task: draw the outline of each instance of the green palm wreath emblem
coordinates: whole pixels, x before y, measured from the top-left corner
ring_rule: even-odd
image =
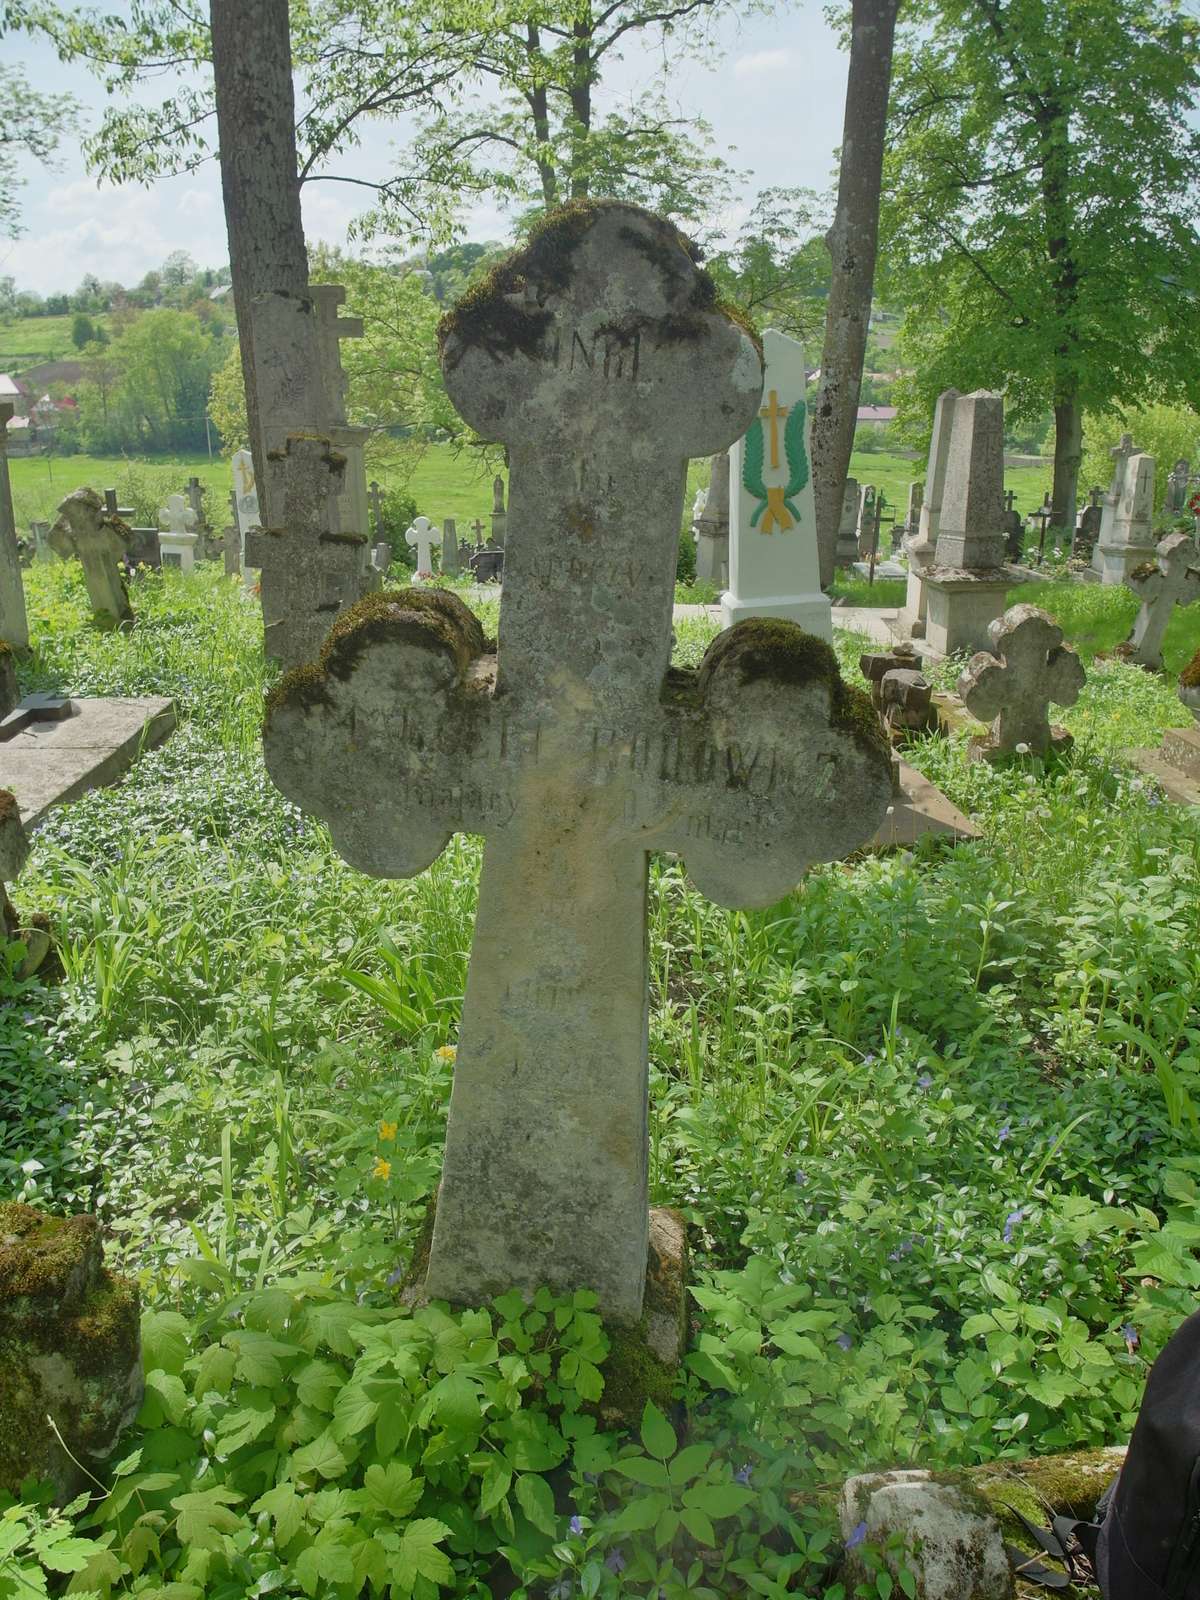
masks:
[[[805,440],[806,402],[797,400],[789,410],[784,429],[784,448],[788,469],[787,485],[768,487],[763,480],[764,428],[761,417],[756,417],[745,437],[742,481],[747,491],[759,502],[751,518],[751,526],[756,528],[762,518],[762,532],[784,531],[800,521],[800,513],[793,499],[808,485],[810,472]]]

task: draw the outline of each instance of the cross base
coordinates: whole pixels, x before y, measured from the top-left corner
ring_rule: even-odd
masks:
[[[778,618],[795,622],[807,632],[827,642],[832,640],[831,604],[829,597],[820,592],[791,596],[756,598],[741,597],[729,590],[721,596],[722,626],[727,628],[746,618]]]
[[[1004,766],[1019,762],[1024,758],[1015,752],[1003,750],[989,734],[985,735],[975,735],[968,741],[968,759],[972,761],[984,761],[993,766]],[[1051,725],[1049,744],[1045,751],[1033,752],[1043,759],[1064,755],[1073,746],[1073,735],[1060,725]]]
[[[1157,543],[1149,541],[1134,544],[1122,542],[1110,543],[1097,543],[1092,554],[1092,569],[1099,573],[1102,585],[1123,584],[1128,576],[1140,565],[1155,561],[1157,553]]]
[[[611,1352],[601,1366],[605,1390],[594,1408],[603,1422],[611,1426],[634,1426],[640,1421],[648,1398],[665,1411],[670,1404],[677,1370],[687,1346],[687,1286],[688,1254],[685,1223],[679,1212],[669,1207],[652,1207],[649,1212],[647,1268],[641,1321],[632,1326],[604,1322]],[[437,1208],[437,1194],[430,1199],[411,1263],[399,1292],[400,1302],[411,1309],[429,1303],[426,1283]]]
[[[933,568],[924,575],[926,615],[924,637],[931,651],[941,655],[990,649],[989,625],[1005,611],[1005,597],[1012,577],[1004,567],[995,567],[977,572],[961,569]]]

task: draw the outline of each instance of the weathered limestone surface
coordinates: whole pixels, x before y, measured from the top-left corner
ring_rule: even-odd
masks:
[[[722,595],[722,618],[726,626],[746,617],[785,617],[826,642],[832,639],[831,604],[821,591],[816,536],[815,505],[810,466],[810,431],[804,351],[799,342],[770,328],[763,334],[765,373],[762,408],[730,450],[729,589]]]
[[[870,836],[892,798],[888,753],[868,701],[842,684],[830,647],[777,618],[745,623],[719,636],[696,673],[670,670],[673,580],[688,458],[717,452],[743,431],[759,409],[763,367],[749,336],[714,307],[714,289],[673,227],[633,207],[609,202],[555,213],[444,325],[442,359],[450,398],[469,423],[510,452],[510,518],[498,656],[487,649],[478,620],[449,592],[410,590],[367,598],[333,627],[317,670],[289,674],[272,696],[263,740],[269,772],[286,795],[329,821],[336,846],[350,863],[376,876],[413,876],[431,863],[457,829],[485,834],[483,873],[426,1288],[429,1295],[468,1303],[515,1286],[594,1287],[613,1322],[636,1326],[643,1310],[648,1245],[646,904],[649,850],[678,851],[700,890],[725,905],[766,906],[794,887],[810,862],[842,855]]]
[[[836,565],[846,566],[854,562],[858,556],[857,526],[860,489],[859,480],[848,476],[844,487],[842,508],[837,537]]]
[[[78,558],[81,563],[95,622],[98,626],[111,628],[133,624],[133,614],[120,562],[130,547],[129,531],[121,521],[106,514],[101,496],[86,486],[68,495],[59,505],[57,518],[49,534],[50,545],[63,559]]]
[[[857,1551],[864,1540],[881,1547],[892,1534],[901,1536],[909,1549],[903,1560],[917,1578],[916,1600],[1012,1600],[1014,1583],[999,1526],[985,1500],[969,1491],[965,1484],[942,1480],[922,1470],[897,1470],[852,1478],[843,1487],[840,1509],[841,1533],[848,1546],[843,1570],[850,1589],[868,1573]],[[887,1552],[883,1559],[895,1578],[900,1558]]]
[[[79,699],[72,702],[72,715],[62,720],[33,723],[6,742],[0,742],[0,785],[15,792],[25,826],[32,829],[54,806],[79,797],[91,789],[113,783],[134,763],[142,752],[162,742],[176,727],[175,702],[165,697]]]
[[[12,500],[7,451],[7,426],[16,408],[10,401],[0,402],[0,641],[6,642],[14,650],[23,651],[28,648],[29,636],[15,518]]]
[[[1117,471],[1114,476],[1114,492],[1105,500],[1100,533],[1093,555],[1093,567],[1100,572],[1102,582],[1110,585],[1124,582],[1136,567],[1154,558],[1156,546],[1153,530],[1156,460],[1154,456],[1141,452],[1118,458]]]
[[[97,1220],[93,1216],[49,1217],[19,1203],[0,1205],[0,1463],[0,1489],[16,1495],[25,1477],[51,1480],[59,1500],[71,1497],[84,1478],[70,1456],[94,1467],[112,1450],[123,1430],[137,1414],[143,1393],[137,1290],[133,1284],[104,1270]],[[65,1451],[47,1413],[68,1445]]]
[[[702,513],[695,523],[697,579],[723,586],[728,582],[730,471],[729,452],[721,451],[712,457],[710,484]]]
[[[1068,706],[1075,704],[1086,680],[1085,669],[1074,651],[1063,645],[1063,631],[1048,614],[1027,603],[1013,607],[990,625],[991,652],[976,653],[959,679],[956,690],[970,712],[992,726],[987,743],[978,745],[976,754],[1010,756],[1022,744],[1031,755],[1046,755],[1055,737],[1047,716],[1050,703]]]
[[[899,630],[904,636],[921,637],[925,631],[926,604],[923,584],[925,572],[933,565],[940,522],[955,404],[960,397],[959,391],[951,389],[941,393],[936,401],[926,476],[916,533],[904,542],[910,565],[905,605],[901,613]]]
[[[1200,554],[1192,537],[1184,532],[1165,537],[1157,546],[1153,559],[1132,569],[1125,577],[1125,582],[1142,603],[1130,637],[1131,660],[1158,671],[1163,667],[1162,644],[1175,607],[1193,605],[1200,597]]]

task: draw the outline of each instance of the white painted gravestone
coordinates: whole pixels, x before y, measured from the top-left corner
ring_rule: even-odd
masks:
[[[29,634],[9,473],[7,450],[7,427],[15,409],[12,402],[0,402],[0,640],[13,650],[25,651],[29,644]]]
[[[722,616],[726,626],[746,616],[787,618],[828,642],[832,637],[831,603],[821,590],[809,448],[806,371],[803,347],[795,340],[772,329],[763,334],[763,354],[766,370],[762,406],[746,434],[730,450],[729,590],[722,596]]]
[[[1048,714],[1049,703],[1073,706],[1085,682],[1085,671],[1076,653],[1063,644],[1063,633],[1052,617],[1034,606],[1025,604],[1013,607],[989,625],[991,652],[978,652],[971,660],[958,681],[958,693],[971,713],[992,725],[988,740],[973,747],[973,754],[988,756],[1022,753],[1044,756],[1054,741]]]
[[[435,543],[440,541],[438,531],[426,516],[417,516],[404,534],[407,545],[416,552],[416,571],[418,575],[432,575],[434,570],[433,551]]]
[[[174,494],[168,497],[167,505],[158,511],[160,528],[159,543],[163,566],[189,571],[195,567],[195,549],[199,536],[197,529],[198,517],[195,511],[182,494]]]
[[[729,906],[766,906],[796,885],[809,863],[839,856],[871,836],[891,800],[890,760],[868,701],[841,683],[831,649],[783,620],[745,621],[716,639],[697,672],[669,669],[674,576],[688,458],[717,452],[747,427],[760,405],[761,363],[748,336],[715,307],[715,289],[674,227],[632,206],[611,202],[552,215],[494,274],[491,294],[469,301],[444,324],[442,356],[447,392],[466,422],[509,450],[511,519],[497,655],[487,649],[478,619],[450,592],[413,589],[367,597],[334,625],[315,672],[288,674],[271,694],[263,742],[269,773],[285,795],[329,821],[336,847],[352,865],[379,877],[410,877],[427,868],[458,830],[485,834],[479,905],[460,1032],[444,1164],[425,1288],[428,1295],[471,1304],[513,1287],[596,1288],[604,1315],[632,1325],[642,1312],[647,1260],[647,887],[650,850],[679,851],[700,891]]]
[[[129,536],[121,521],[106,515],[101,495],[87,487],[74,491],[61,502],[49,538],[52,549],[64,559],[78,558],[81,563],[95,623],[103,628],[132,624],[133,615],[120,563],[129,548]]]
[[[248,530],[262,526],[252,454],[248,449],[242,449],[234,453],[231,461],[234,489],[235,508],[240,540],[239,568],[245,568],[245,541]]]
[[[1129,642],[1132,646],[1131,659],[1156,671],[1162,668],[1162,643],[1175,607],[1191,605],[1200,599],[1200,556],[1191,535],[1180,533],[1165,537],[1157,546],[1154,560],[1136,568],[1126,578],[1126,585],[1138,595],[1141,604]]]

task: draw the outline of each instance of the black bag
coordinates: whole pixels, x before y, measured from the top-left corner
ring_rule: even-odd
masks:
[[[1200,1600],[1200,1315],[1199,1311],[1186,1320],[1168,1342],[1152,1367],[1123,1468],[1100,1500],[1092,1523],[1055,1516],[1051,1531],[1025,1526],[1043,1551],[1062,1561],[1076,1581],[1089,1575],[1079,1571],[1078,1550],[1087,1557],[1105,1600]],[[1030,1560],[1022,1574],[1051,1588],[1064,1588],[1062,1576]]]

